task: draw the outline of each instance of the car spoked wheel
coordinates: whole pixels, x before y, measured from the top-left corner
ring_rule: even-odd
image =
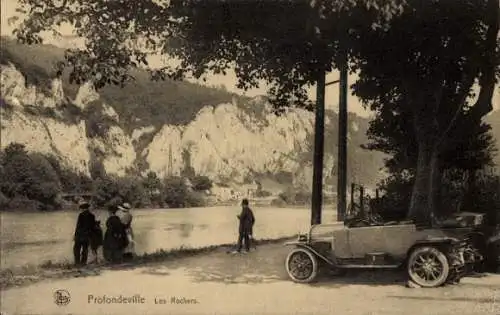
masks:
[[[445,283],[450,273],[450,267],[446,255],[441,251],[437,247],[419,247],[412,252],[408,261],[408,274],[411,280],[422,287],[436,287]]]
[[[312,281],[316,278],[318,271],[318,262],[314,254],[307,250],[302,248],[296,248],[287,256],[285,264],[287,272],[290,278],[294,281],[300,283],[307,283]]]

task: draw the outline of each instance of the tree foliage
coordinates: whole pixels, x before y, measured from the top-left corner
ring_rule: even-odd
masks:
[[[138,208],[149,207],[183,207],[200,206],[204,204],[204,191],[212,188],[212,182],[208,177],[200,175],[195,176],[193,181],[194,191],[189,190],[184,178],[178,177],[167,178],[162,182],[154,172],[149,172],[144,178],[137,176],[112,176],[104,173],[94,178],[67,168],[56,156],[28,152],[23,144],[11,143],[0,154],[0,209],[6,209],[25,210],[29,208],[44,210],[53,210],[60,209],[62,205],[61,194],[66,193],[90,193],[94,194],[93,201],[97,207],[106,207],[111,204],[127,202]]]
[[[168,65],[152,74],[154,78],[170,78],[179,79],[189,75],[199,78],[208,72],[223,73],[234,66],[241,88],[255,87],[261,79],[271,84],[270,93],[278,106],[287,106],[291,100],[303,104],[307,101],[306,87],[315,83],[320,69],[332,70],[337,61],[339,40],[349,27],[349,23],[363,24],[373,28],[381,27],[390,18],[402,10],[403,0],[388,1],[376,0],[350,1],[303,0],[285,1],[247,0],[243,1],[224,1],[176,0],[167,1],[137,0],[131,1],[73,0],[53,1],[21,0],[19,12],[28,16],[15,32],[21,42],[30,44],[42,42],[41,32],[57,33],[57,26],[68,24],[74,27],[77,35],[87,40],[84,51],[73,49],[67,51],[66,60],[58,66],[72,68],[71,80],[77,83],[91,81],[99,88],[107,84],[123,85],[132,79],[129,70],[134,67],[149,66],[146,59],[147,53],[167,54],[180,61],[177,65]]]
[[[425,221],[429,219],[438,207],[443,168],[470,162],[469,167],[477,168],[489,161],[488,147],[491,140],[486,132],[488,127],[481,124],[481,118],[493,109],[491,103],[495,81],[495,73],[498,69],[497,35],[498,31],[498,4],[493,1],[460,1],[452,3],[445,1],[433,1],[429,3],[409,0],[402,14],[392,19],[389,28],[383,30],[367,31],[364,27],[354,28],[351,54],[355,61],[355,70],[359,71],[359,79],[354,86],[354,92],[373,110],[378,112],[377,121],[371,126],[379,130],[371,134],[377,139],[374,146],[395,155],[389,162],[389,168],[411,169],[415,174],[409,213],[410,217]],[[477,96],[472,93],[473,83],[479,81],[480,91]]]
[[[198,191],[203,191],[210,190],[212,187],[212,182],[207,176],[199,175],[195,175],[191,180],[191,182],[193,186],[193,190]]]
[[[86,47],[83,51],[69,50],[61,67],[68,66],[72,69],[71,80],[80,83],[91,80],[99,89],[107,84],[123,85],[131,79],[129,72],[131,67],[147,66],[146,54],[151,52],[168,54],[180,62],[152,72],[154,78],[168,78],[180,79],[189,74],[197,78],[208,72],[223,73],[233,66],[241,88],[255,87],[261,79],[268,82],[274,103],[279,109],[292,103],[306,104],[306,87],[314,84],[322,73],[337,67],[344,52],[348,52],[352,71],[358,71],[360,76],[354,87],[355,94],[376,111],[390,106],[407,118],[414,131],[417,148],[406,148],[417,152],[417,165],[409,213],[409,217],[427,220],[435,209],[435,197],[441,174],[440,157],[449,145],[454,126],[461,119],[470,119],[477,124],[492,108],[491,102],[498,66],[498,1],[392,0],[327,1],[323,0],[267,1],[263,0],[229,1],[175,0],[161,2],[150,0],[120,1],[84,0],[64,0],[60,5],[53,1],[21,0],[21,10],[29,16],[16,31],[18,39],[27,43],[41,42],[40,33],[65,23],[74,25],[77,35],[86,39]],[[476,102],[470,104],[471,88],[476,79],[481,88]]]
[[[42,209],[50,209],[58,207],[58,194],[61,188],[61,184],[56,171],[45,157],[36,153],[30,153],[26,150],[24,145],[13,143],[4,148],[0,158],[1,170],[1,178],[0,189],[3,195],[9,199],[16,199],[23,198],[38,201],[38,206]]]

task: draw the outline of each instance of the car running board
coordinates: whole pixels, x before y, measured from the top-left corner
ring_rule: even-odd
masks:
[[[339,265],[335,266],[338,268],[353,269],[395,269],[400,267],[400,265],[375,265],[357,264],[341,264],[343,265]]]

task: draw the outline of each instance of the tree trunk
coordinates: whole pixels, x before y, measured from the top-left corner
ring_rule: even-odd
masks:
[[[468,169],[468,175],[465,192],[463,200],[464,200],[463,205],[461,209],[461,211],[470,211],[472,208],[474,204],[474,198],[473,198],[476,185],[476,170],[472,169]]]
[[[429,100],[428,95],[416,93],[416,102],[413,107],[413,125],[415,132],[418,149],[417,165],[414,184],[407,217],[415,221],[416,223],[425,225],[431,224],[436,205],[439,203],[439,192],[441,188],[441,172],[439,158],[439,152],[440,148],[438,131],[439,127],[436,117],[435,111],[438,104],[431,102],[426,102],[426,95]]]
[[[430,207],[433,203],[430,201],[431,197],[430,192],[432,179],[436,171],[432,169],[435,167],[435,160],[433,163],[433,151],[434,147],[432,142],[424,139],[418,142],[418,154],[416,175],[411,198],[409,210],[407,216],[411,219],[418,223],[425,223],[429,222],[431,215],[431,211]]]
[[[439,148],[434,147],[431,157],[430,166],[431,178],[430,176],[429,193],[430,197],[429,200],[430,218],[433,219],[435,215],[440,215],[444,214],[441,206],[442,186],[442,173],[440,160],[439,153]]]

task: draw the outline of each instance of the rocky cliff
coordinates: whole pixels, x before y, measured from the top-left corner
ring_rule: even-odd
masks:
[[[45,47],[42,55],[33,48],[22,47],[23,53],[20,58],[19,47],[9,42],[11,48],[2,57],[1,80],[2,100],[1,147],[13,142],[24,143],[29,150],[53,154],[69,167],[88,174],[93,164],[100,162],[109,174],[124,175],[128,172],[145,172],[152,170],[160,175],[177,174],[191,166],[197,174],[207,175],[217,183],[244,183],[259,178],[268,178],[284,184],[309,187],[312,176],[313,113],[293,107],[280,117],[275,115],[264,97],[249,99],[221,91],[193,85],[189,88],[181,83],[152,83],[144,80],[124,89],[110,88],[96,92],[89,83],[76,87],[68,84],[64,78],[55,78],[44,64],[31,56],[61,55],[55,48]],[[360,145],[366,142],[367,120],[350,114],[349,135],[349,178],[372,185],[378,178],[383,156],[360,149]],[[330,111],[327,116],[325,146],[325,183],[335,184],[336,169],[337,115]],[[170,91],[169,95],[158,95],[159,91]],[[203,99],[204,95],[210,95],[210,99]]]

